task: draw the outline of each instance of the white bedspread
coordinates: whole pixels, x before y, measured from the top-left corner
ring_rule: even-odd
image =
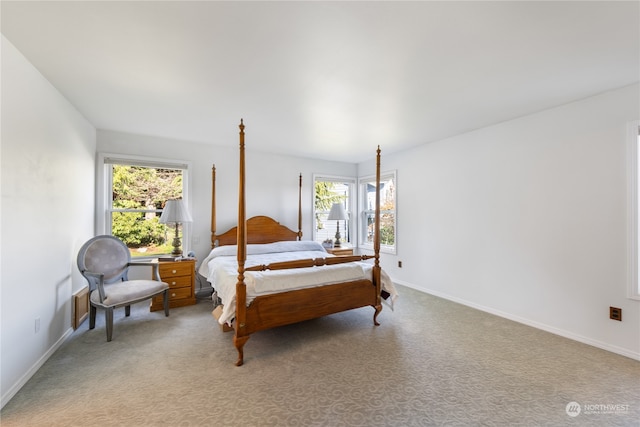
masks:
[[[326,266],[320,267],[300,268],[293,272],[290,270],[281,270],[257,272],[245,272],[245,283],[252,288],[256,295],[275,293],[293,289],[311,287],[321,284],[336,283],[356,280],[365,278],[365,274],[362,266],[355,263]]]
[[[327,266],[256,272],[245,272],[245,280],[247,295],[247,306],[258,295],[273,293],[324,285],[352,280],[372,278],[372,263],[365,261]],[[230,323],[234,317],[236,308],[237,258],[237,248],[233,245],[214,248],[199,268],[199,273],[205,277],[216,291],[223,304],[223,312],[218,320],[220,324]],[[253,266],[285,261],[331,257],[319,243],[310,241],[291,241],[266,244],[248,245],[245,268]],[[397,294],[393,284],[387,274],[382,270],[381,277],[381,288],[390,295],[384,302],[392,308]]]

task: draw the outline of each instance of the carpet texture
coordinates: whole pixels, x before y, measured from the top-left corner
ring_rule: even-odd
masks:
[[[230,333],[221,333],[211,314],[211,301],[200,301],[194,306],[173,309],[168,319],[160,312],[149,313],[146,303],[135,305],[129,318],[125,318],[123,309],[115,313],[113,342],[106,342],[103,312],[99,311],[96,329],[89,331],[87,321],[79,328],[0,412],[1,427],[24,426],[444,426],[640,426],[640,362],[629,359],[404,287],[399,287],[400,297],[393,312],[386,307],[378,318],[382,326],[373,327],[373,309],[368,307],[255,334],[246,342],[244,367],[234,367],[237,356]]]

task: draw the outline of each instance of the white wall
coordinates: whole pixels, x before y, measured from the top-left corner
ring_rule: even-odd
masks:
[[[398,256],[383,255],[382,265],[400,283],[640,360],[640,301],[627,299],[626,149],[627,124],[639,118],[639,86],[635,85],[396,154],[385,155],[383,146],[382,169],[398,169]],[[609,320],[609,306],[623,308],[623,322]],[[368,173],[370,164],[359,164],[360,173]],[[397,260],[403,260],[403,268],[397,268]]]
[[[640,303],[626,298],[626,204],[625,139],[627,123],[640,118],[636,85],[393,155],[383,154],[383,170],[398,169],[398,255],[382,255],[382,265],[400,283],[635,358],[640,359]],[[95,150],[192,161],[193,248],[201,260],[209,250],[210,182],[211,163],[217,164],[218,232],[237,223],[237,149],[107,131],[98,132],[83,118],[3,36],[2,39],[0,279],[1,332],[0,343],[2,406],[28,380],[71,331],[71,293],[85,285],[74,264],[78,248],[94,233]],[[247,127],[247,215],[269,214],[291,228],[297,227],[297,176],[303,174],[303,232],[308,240],[312,234],[312,174],[352,176],[372,174],[373,161],[354,165],[255,152],[250,149],[251,133]],[[623,308],[623,322],[608,320],[609,305]],[[36,334],[34,324],[39,317],[41,328]],[[396,268],[398,259],[403,261],[403,269]]]
[[[203,260],[210,250],[211,177],[212,164],[216,166],[217,233],[221,233],[237,224],[238,198],[238,166],[239,158],[237,144],[232,148],[214,144],[205,144],[109,131],[97,130],[97,151],[104,152],[184,160],[192,162],[190,205],[193,220],[191,249],[195,251],[198,259]],[[303,239],[312,239],[313,173],[356,177],[356,164],[332,162],[258,152],[251,149],[251,135],[250,124],[246,122],[246,218],[257,215],[271,216],[293,230],[297,230],[298,194],[299,173],[303,175],[302,201]],[[236,129],[238,124],[229,124]]]
[[[71,301],[73,292],[85,285],[75,266],[77,250],[93,233],[95,130],[27,60],[2,35],[1,175],[1,259],[0,280],[1,332],[0,341],[1,377],[1,398],[3,406],[46,360],[71,331],[72,313]],[[40,331],[35,333],[35,320],[40,318]]]

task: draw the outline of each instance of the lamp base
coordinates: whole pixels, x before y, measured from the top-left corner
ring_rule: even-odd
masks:
[[[174,248],[172,252],[171,253],[172,256],[182,256],[183,250],[182,252],[181,245],[181,241],[179,237],[178,230],[178,224],[176,223],[175,227],[175,231],[174,238],[172,242],[173,248]]]
[[[335,238],[334,247],[340,247],[341,245],[341,240],[340,242],[341,236],[339,229],[339,222],[338,220],[336,235],[335,233]]]
[[[181,242],[179,238],[175,238],[172,243],[173,247],[173,251],[171,253],[172,256],[181,256],[183,252],[180,246],[181,246]]]

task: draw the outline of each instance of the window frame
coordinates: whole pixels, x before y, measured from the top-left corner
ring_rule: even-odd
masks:
[[[349,188],[348,204],[347,204],[346,208],[348,219],[346,222],[347,235],[343,236],[342,243],[351,246],[355,247],[358,245],[353,241],[354,219],[354,209],[357,205],[357,179],[354,177],[334,175],[314,173],[312,176],[313,183],[312,200],[312,241],[318,241],[316,221],[316,209],[315,205],[316,195],[316,182],[334,182],[342,184],[348,184]],[[331,236],[332,238],[335,234],[334,232]]]
[[[376,211],[366,209],[366,189],[364,186],[376,179],[376,175],[369,175],[358,178],[358,236],[358,247],[367,250],[374,251],[374,244],[366,241],[366,233],[365,229],[366,225],[365,216],[370,213]],[[390,170],[392,171],[381,172],[380,177],[381,182],[392,178],[395,187],[394,194],[394,244],[390,245],[380,244],[380,252],[397,255],[398,235],[397,223],[398,213],[398,203],[397,190],[398,186],[397,177],[397,170]],[[381,209],[381,214],[384,212]]]
[[[628,228],[627,232],[628,240],[627,244],[628,250],[628,255],[627,294],[630,299],[640,300],[640,285],[638,273],[640,238],[639,230],[640,200],[638,192],[640,189],[639,181],[640,175],[638,170],[640,161],[638,157],[640,154],[640,120],[628,123],[627,133],[627,173],[628,177],[627,181],[628,199]]]
[[[119,209],[111,209],[112,176],[112,165],[117,164],[157,168],[178,169],[182,170],[182,199],[189,212],[193,212],[190,197],[192,163],[189,161],[133,155],[99,152],[97,157],[96,180],[96,209],[95,216],[96,224],[95,231],[97,235],[103,234],[112,235],[112,228],[110,217],[111,211],[123,211]],[[192,250],[191,240],[192,232],[192,223],[185,223],[181,225],[182,231],[182,248],[185,255]],[[144,256],[136,257],[136,260],[153,259],[159,257],[157,256]]]

